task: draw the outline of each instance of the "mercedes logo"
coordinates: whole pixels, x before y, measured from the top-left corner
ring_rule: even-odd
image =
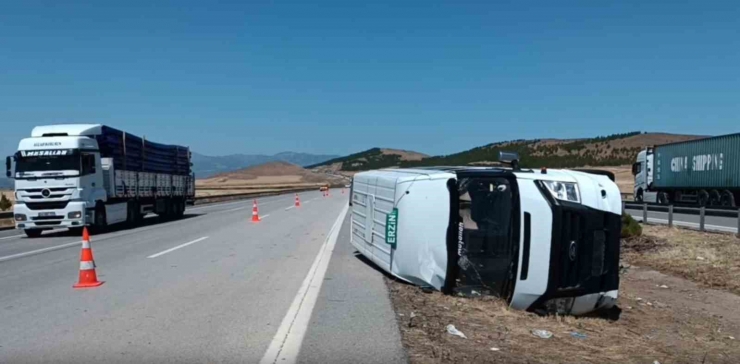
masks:
[[[576,260],[577,252],[577,246],[576,241],[571,241],[569,248],[569,257],[571,261],[575,261]]]
[[[44,198],[48,198],[51,194],[51,191],[48,189],[43,189],[41,193]]]

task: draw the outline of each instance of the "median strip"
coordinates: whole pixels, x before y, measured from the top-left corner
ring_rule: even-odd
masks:
[[[150,259],[156,258],[158,257],[174,251],[182,248],[199,242],[207,239],[210,237],[203,237],[193,241],[183,244],[180,245],[155,254],[148,257]]]

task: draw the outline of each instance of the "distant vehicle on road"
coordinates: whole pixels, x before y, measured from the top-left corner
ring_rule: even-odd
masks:
[[[438,289],[448,294],[493,295],[506,299],[513,308],[534,311],[544,311],[578,315],[614,306],[618,297],[621,218],[621,197],[618,187],[607,175],[568,170],[523,170],[518,168],[518,155],[504,154],[500,160],[510,163],[513,168],[471,167],[440,167],[378,170],[359,173],[354,176],[352,198],[352,227],[351,242],[357,250],[387,272],[410,283]]]
[[[640,202],[677,203],[692,204],[700,206],[713,206],[736,207],[740,197],[740,133],[649,147],[639,153],[632,167],[634,178],[634,200]]]
[[[158,144],[107,126],[99,125],[53,125],[33,128],[31,137],[22,139],[15,155],[6,158],[6,175],[15,179],[15,195],[14,216],[16,228],[24,230],[28,237],[39,237],[43,230],[58,228],[82,229],[85,225],[99,229],[112,224],[124,223],[137,224],[147,213],[155,213],[166,218],[178,218],[183,216],[186,205],[194,203],[195,192],[194,177],[191,170],[191,153],[187,147]]]
[[[320,191],[328,191],[329,189],[329,187],[327,186],[321,186],[320,189]]]

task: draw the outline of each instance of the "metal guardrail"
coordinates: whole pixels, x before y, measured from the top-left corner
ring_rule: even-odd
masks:
[[[674,214],[678,213],[686,215],[699,215],[699,231],[705,231],[705,224],[706,216],[726,217],[737,219],[738,236],[740,237],[740,208],[729,208],[715,207],[709,208],[703,207],[675,205],[668,205],[653,203],[643,203],[623,202],[623,211],[627,209],[642,211],[642,222],[649,222],[648,212],[663,212],[668,214],[668,226],[672,228],[674,220]]]

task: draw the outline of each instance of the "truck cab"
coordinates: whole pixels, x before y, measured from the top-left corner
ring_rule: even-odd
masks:
[[[650,187],[653,181],[653,173],[652,169],[653,163],[653,154],[652,149],[644,149],[638,153],[636,161],[632,166],[632,173],[634,177],[634,200],[638,202],[644,202],[646,197],[653,200],[656,198],[650,192]]]
[[[139,163],[138,170],[126,166],[126,160],[131,158],[132,151],[126,152],[126,134],[112,128],[100,125],[56,125],[35,127],[30,137],[20,140],[16,154],[6,158],[6,175],[15,179],[15,204],[13,208],[16,228],[23,229],[29,237],[39,237],[44,230],[60,228],[81,229],[86,226],[101,228],[107,225],[125,222],[136,223],[146,214],[152,212],[167,216],[179,216],[184,212],[186,203],[194,198],[194,177],[189,173],[190,167],[180,167],[177,173],[149,173],[142,168],[154,156],[163,155],[165,168],[169,168],[166,163],[179,157],[178,161],[189,164],[189,155],[162,154],[159,149],[176,147],[147,144],[145,140],[137,142],[138,154],[133,156]],[[145,156],[148,149],[151,156]]]
[[[103,181],[101,160],[97,141],[68,129],[62,133],[58,128],[50,127],[33,129],[32,137],[21,140],[17,151],[12,157],[8,157],[8,168],[12,159],[15,163],[14,171],[7,170],[6,175],[15,179],[15,194],[16,200],[13,210],[17,228],[24,229],[29,236],[39,236],[43,230],[62,227],[74,228],[86,226],[93,218],[94,209],[97,203],[106,204],[107,197]]]

